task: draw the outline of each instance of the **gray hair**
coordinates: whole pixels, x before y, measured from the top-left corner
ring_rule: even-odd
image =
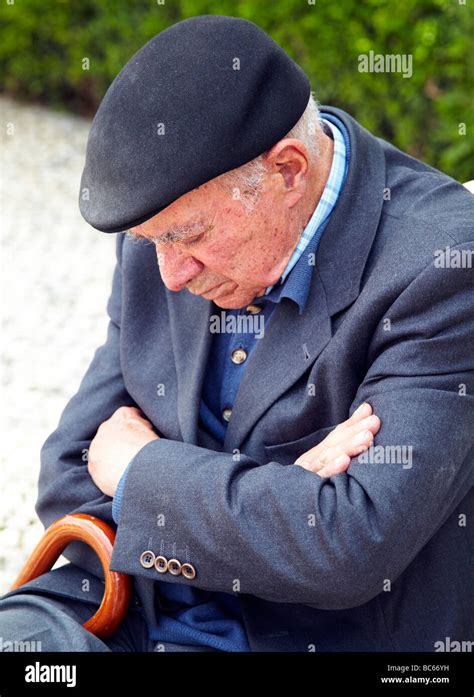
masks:
[[[233,198],[239,200],[247,213],[253,210],[261,194],[263,177],[267,170],[264,159],[266,151],[251,161],[216,178],[216,183],[229,193]],[[306,146],[310,156],[310,160],[315,160],[319,153],[319,140],[318,133],[322,131],[321,119],[318,104],[312,91],[307,106],[296,124],[284,137],[298,139]]]

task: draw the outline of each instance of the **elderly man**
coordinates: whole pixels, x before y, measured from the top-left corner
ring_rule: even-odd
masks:
[[[0,604],[0,634],[43,639],[48,650],[214,651],[435,651],[443,641],[467,641],[474,631],[469,552],[473,539],[474,312],[472,267],[450,262],[473,252],[472,196],[457,182],[370,134],[345,112],[329,106],[318,109],[305,74],[261,29],[243,19],[204,15],[180,22],[155,37],[130,60],[109,88],[92,124],[80,194],[81,213],[95,229],[117,233],[117,261],[108,308],[110,322],[107,338],[43,449],[37,510],[46,527],[67,512],[88,512],[110,523],[118,530],[110,567],[134,577],[134,600],[121,627],[105,642],[80,626],[100,604],[103,587],[99,561],[83,543],[71,543],[64,554],[71,562],[4,596]]]

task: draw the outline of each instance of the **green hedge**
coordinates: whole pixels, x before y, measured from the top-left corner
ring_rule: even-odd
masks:
[[[162,4],[156,0],[13,0],[1,0],[0,19],[3,27],[0,54],[1,83],[5,91],[18,97],[37,100],[81,113],[92,114],[114,76],[139,47],[164,28],[181,19],[199,14],[221,14],[239,16],[255,21],[289,52],[308,73],[319,101],[343,107],[374,133],[388,139],[402,149],[463,181],[474,177],[473,154],[473,62],[472,39],[474,26],[472,0],[399,0],[395,3],[381,0],[303,0],[167,0]],[[404,54],[413,56],[413,75],[409,79],[395,73],[358,72],[358,57],[371,51],[378,54]],[[83,70],[83,58],[90,60],[90,70]]]

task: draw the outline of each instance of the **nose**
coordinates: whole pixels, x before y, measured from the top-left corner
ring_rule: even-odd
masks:
[[[166,287],[172,291],[178,291],[182,289],[191,281],[200,274],[204,267],[202,263],[184,251],[176,249],[173,244],[159,247],[158,244],[156,248],[158,262],[162,279]]]

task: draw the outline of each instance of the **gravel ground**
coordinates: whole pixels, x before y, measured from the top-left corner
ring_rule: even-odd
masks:
[[[40,448],[57,423],[68,400],[76,391],[97,347],[105,341],[107,322],[106,307],[115,259],[114,235],[103,234],[88,226],[80,216],[77,200],[89,124],[87,120],[35,106],[28,107],[0,96],[1,121],[14,125],[12,134],[2,128],[2,196],[3,202],[2,249],[3,322],[2,343],[3,431],[0,478],[0,594],[6,592],[42,534],[43,528],[34,511],[36,497]]]

